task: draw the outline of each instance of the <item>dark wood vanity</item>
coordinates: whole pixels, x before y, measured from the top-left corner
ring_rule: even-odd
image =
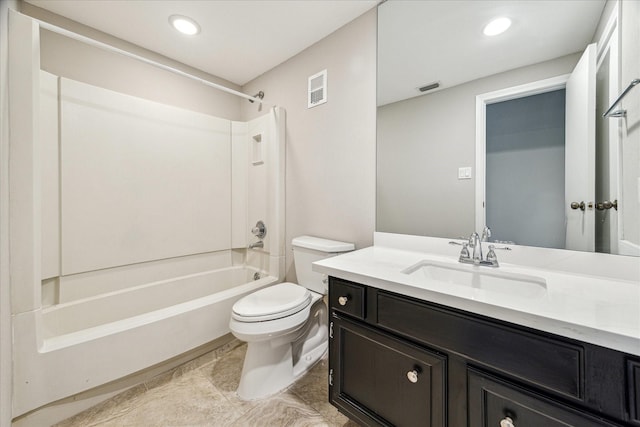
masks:
[[[557,426],[640,426],[640,357],[479,315],[412,298],[330,276],[329,286],[330,326],[329,401],[350,418],[364,426],[536,427]]]

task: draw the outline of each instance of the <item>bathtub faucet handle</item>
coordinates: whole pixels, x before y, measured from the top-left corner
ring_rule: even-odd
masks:
[[[259,238],[259,239],[263,239],[266,235],[267,231],[265,223],[261,220],[259,220],[256,224],[256,226],[251,230],[252,234]]]

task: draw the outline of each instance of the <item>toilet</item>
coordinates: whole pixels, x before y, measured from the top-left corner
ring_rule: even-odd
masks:
[[[295,268],[299,284],[286,282],[266,287],[244,297],[234,304],[229,327],[234,336],[248,344],[237,394],[242,400],[254,400],[264,398],[275,394],[287,387],[314,365],[324,354],[328,348],[327,308],[323,298],[327,291],[327,277],[312,271],[312,262],[354,250],[354,244],[308,236],[302,236],[292,239]]]

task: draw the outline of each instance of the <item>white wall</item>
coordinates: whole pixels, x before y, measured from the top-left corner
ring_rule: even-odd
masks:
[[[61,180],[61,227],[63,234],[61,245],[61,274],[66,275],[150,261],[223,250],[231,248],[231,121],[141,99],[63,78],[60,82],[60,157],[60,177],[53,177],[52,181]]]
[[[377,129],[378,133],[377,196],[376,231],[443,237],[467,236],[474,230],[475,194],[475,179],[457,180],[458,167],[475,167],[476,95],[556,76],[571,72],[581,54],[575,54],[491,76],[430,94],[391,104],[378,108]]]
[[[11,425],[12,412],[11,408],[12,390],[12,350],[11,327],[11,297],[9,277],[9,239],[8,198],[9,194],[8,165],[9,136],[8,121],[8,82],[7,78],[8,70],[8,15],[9,9],[18,10],[18,2],[13,0],[0,0],[0,426],[5,427]]]
[[[376,39],[376,10],[374,9],[353,21],[304,51],[244,86],[244,93],[265,92],[265,102],[283,107],[287,111],[286,126],[286,206],[287,280],[295,280],[290,243],[293,237],[305,234],[352,242],[359,248],[372,245],[375,213]],[[307,78],[323,69],[328,69],[328,103],[307,110]],[[244,121],[259,115],[256,105],[245,102],[242,107]]]

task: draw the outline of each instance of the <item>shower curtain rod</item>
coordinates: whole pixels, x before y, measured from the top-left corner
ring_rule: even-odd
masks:
[[[262,100],[261,93],[255,96],[251,96],[235,90],[188,73],[127,51],[76,33],[46,22],[30,17],[42,28],[102,49],[120,54],[173,73],[199,82],[207,86],[247,99],[252,102],[257,102],[262,104]]]
[[[640,83],[640,79],[633,79],[629,85],[619,96],[613,103],[610,107],[603,115],[604,118],[611,117],[624,117],[626,114],[626,110],[622,110],[612,111],[618,104],[627,94],[633,87]]]

